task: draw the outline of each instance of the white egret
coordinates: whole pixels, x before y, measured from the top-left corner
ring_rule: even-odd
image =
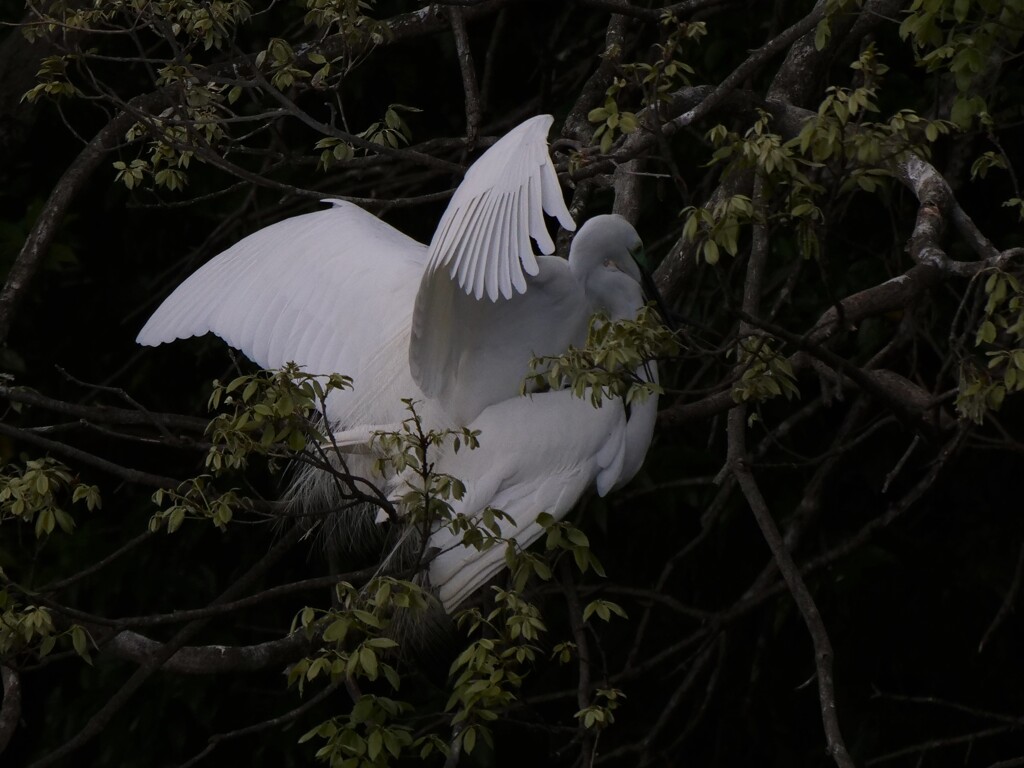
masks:
[[[352,204],[334,200],[330,209],[287,219],[248,236],[194,273],[163,302],[139,333],[138,342],[150,346],[211,331],[264,367],[274,368],[292,360],[312,372],[339,372],[354,377],[354,390],[330,394],[324,416],[343,444],[365,447],[374,430],[392,428],[407,415],[401,398],[414,398],[426,428],[468,427],[481,432],[480,448],[441,455],[434,470],[458,477],[468,488],[454,510],[473,518],[487,507],[502,509],[515,523],[503,523],[503,534],[525,548],[540,535],[539,512],[562,518],[591,484],[603,495],[631,479],[641,465],[653,434],[656,398],[626,409],[614,399],[599,409],[561,389],[520,397],[520,386],[533,356],[556,355],[585,341],[590,317],[599,310],[613,319],[632,318],[644,304],[639,271],[631,255],[641,242],[633,227],[619,216],[598,216],[587,222],[573,240],[568,260],[533,253],[531,237],[545,255],[555,250],[543,216],[546,211],[570,231],[574,228],[545,145],[552,118],[540,115],[523,123],[495,144],[470,168],[443,216],[428,248]],[[429,564],[428,578],[447,610],[453,609],[503,566],[501,547],[480,552],[465,547],[452,531],[438,527],[427,544],[440,552]],[[353,472],[369,476],[371,457],[354,455],[348,463]]]

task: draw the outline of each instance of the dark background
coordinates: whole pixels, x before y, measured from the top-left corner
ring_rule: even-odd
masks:
[[[1012,397],[980,427],[957,420],[951,396],[968,329],[953,324],[957,308],[977,300],[978,280],[943,280],[912,305],[870,319],[836,337],[829,349],[861,367],[903,327],[911,337],[885,365],[936,398],[938,428],[895,417],[889,405],[850,386],[838,390],[808,370],[799,376],[800,400],[768,400],[747,435],[751,446],[766,444],[751,464],[781,530],[801,529],[793,557],[804,567],[826,552],[829,561],[804,572],[834,646],[836,703],[847,746],[858,765],[1024,765],[1024,631],[1018,610],[1024,539],[1020,499],[1021,405]],[[745,501],[731,484],[714,482],[726,459],[725,414],[710,411],[692,418],[663,420],[643,471],[629,487],[605,499],[586,497],[574,517],[607,570],[607,580],[588,574],[573,589],[618,602],[630,614],[590,633],[594,685],[619,687],[627,697],[597,744],[598,765],[826,765],[812,642]],[[138,143],[113,148],[78,190],[16,311],[1,361],[14,382],[70,404],[131,406],[113,387],[152,411],[204,416],[212,379],[250,368],[213,337],[140,350],[133,337],[163,297],[200,264],[251,231],[318,205],[194,161],[185,193],[123,188],[110,163],[138,156]],[[493,71],[480,136],[498,136],[528,114],[554,113],[553,141],[599,67],[610,14],[597,3],[517,2],[491,2],[467,22],[477,72]],[[179,766],[203,749],[210,737],[288,712],[301,702],[284,681],[283,665],[248,674],[155,674],[83,748],[60,765]],[[826,195],[822,256],[801,265],[784,222],[774,224],[764,304],[769,306],[797,270],[776,322],[800,335],[838,298],[881,283],[913,265],[905,251],[919,207],[912,193],[893,180],[876,194]],[[162,533],[52,599],[100,617],[140,616],[205,605],[280,539],[281,526],[238,523],[224,532],[191,522],[173,535]],[[0,263],[5,271],[14,261],[61,175],[117,108],[104,99],[23,102],[21,70],[49,45],[28,46],[12,25],[3,30],[0,86],[6,107],[0,159]],[[465,135],[464,91],[451,30],[443,23],[438,30],[380,46],[344,78],[341,87],[348,124],[359,131],[397,102],[424,110],[405,115],[415,144]],[[572,633],[558,580],[537,593],[548,627],[545,646],[516,703],[494,727],[496,746],[463,758],[465,765],[578,765],[576,666],[549,661],[550,647]],[[83,480],[102,487],[103,510],[77,513],[78,531],[37,540],[30,526],[6,520],[0,526],[0,565],[8,578],[30,589],[82,570],[145,530],[153,509],[150,489],[63,456]],[[138,667],[99,649],[88,666],[59,647],[57,657],[41,662],[26,652],[5,661],[22,673],[21,723],[4,755],[3,765],[30,765],[78,733]],[[969,179],[970,160],[998,144],[1019,168],[1022,118],[1019,49],[1003,51],[986,90],[995,126],[957,132],[935,144],[933,159],[968,214],[999,250],[1023,245],[1017,212],[1000,204],[1015,195],[1012,175],[995,169],[983,180]],[[739,256],[712,267],[686,252],[688,281],[668,296],[683,319],[685,353],[666,365],[666,411],[729,388],[724,349],[733,335],[750,239],[744,234]],[[642,181],[637,227],[656,263],[668,257],[681,232],[683,207],[703,204],[722,180],[704,133],[718,122],[742,133],[752,122],[750,109],[727,105],[650,151],[652,178]],[[811,100],[795,105],[816,109],[827,85],[856,86],[849,64],[866,41],[874,41],[891,69],[879,94],[882,118],[901,108],[945,118],[951,97],[948,77],[924,72],[896,28],[904,8],[860,38],[839,39],[806,66]],[[295,119],[279,118],[265,142],[283,161],[267,178],[320,192],[389,199],[441,192],[458,182],[453,176],[402,162],[364,171],[316,169],[315,132]],[[720,84],[746,57],[808,13],[812,2],[711,2],[690,17],[708,22],[708,38],[685,49],[695,84]],[[182,479],[202,471],[202,452],[125,439],[43,408],[4,411],[4,423],[76,447],[124,466]],[[296,746],[298,735],[352,705],[343,689],[294,723],[224,742],[205,763],[303,766],[314,763],[315,742]],[[328,605],[326,589],[287,596],[214,621],[191,643],[248,645],[280,637],[302,605]],[[421,727],[444,705],[443,671],[459,646],[454,642],[404,661],[402,697],[416,705]],[[259,52],[273,35],[298,43],[317,39],[296,5],[282,3],[240,28],[234,40],[239,51]],[[327,573],[321,551],[300,544],[261,580],[260,588]],[[154,89],[144,66],[96,61],[93,72],[124,99]],[[638,18],[627,22],[622,61],[650,61],[665,34],[656,22]],[[385,220],[426,242],[445,203],[435,201],[387,211]],[[611,209],[611,179],[600,177],[584,197],[585,217]],[[763,95],[784,62],[780,54],[743,80],[742,88]],[[7,463],[46,452],[9,434],[0,437],[0,454]],[[124,55],[129,42],[99,38],[50,42]],[[327,119],[323,94],[296,90],[292,98],[319,119]],[[375,3],[371,16],[386,20],[417,7],[399,0]],[[427,145],[420,150],[464,164],[480,151]],[[273,497],[283,480],[253,471],[249,486]],[[858,539],[858,531],[913,497],[895,520]],[[954,258],[975,258],[953,234],[944,243]],[[23,19],[20,3],[3,2],[5,20]],[[664,178],[668,157],[683,175],[678,184]],[[175,629],[139,629],[160,641]],[[231,53],[195,53],[210,64]],[[814,510],[802,519],[799,504],[810,496]]]

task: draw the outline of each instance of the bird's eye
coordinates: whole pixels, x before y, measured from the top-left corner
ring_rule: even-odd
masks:
[[[617,270],[619,270],[619,266],[611,259],[607,259],[603,262],[603,266]]]

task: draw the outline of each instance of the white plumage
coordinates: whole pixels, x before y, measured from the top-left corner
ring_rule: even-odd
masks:
[[[150,346],[211,331],[266,368],[292,361],[315,373],[339,372],[354,377],[354,390],[330,394],[325,416],[347,445],[364,447],[373,430],[397,424],[407,415],[401,398],[415,398],[426,428],[465,426],[481,432],[479,449],[439,455],[435,469],[463,480],[468,490],[454,510],[473,518],[489,506],[503,510],[515,523],[503,523],[503,533],[525,548],[540,535],[539,512],[562,518],[590,485],[603,494],[629,480],[639,469],[653,434],[656,400],[652,398],[628,411],[614,399],[597,408],[563,390],[518,396],[532,356],[559,354],[585,340],[590,316],[601,310],[613,319],[632,318],[644,303],[638,270],[630,254],[641,243],[633,227],[618,216],[599,216],[587,222],[573,241],[568,260],[533,253],[531,237],[544,255],[555,250],[543,214],[553,215],[566,229],[574,229],[545,146],[552,117],[542,115],[524,122],[489,149],[469,170],[442,218],[428,248],[351,204],[335,200],[329,209],[288,219],[252,234],[196,271],[164,301],[139,333],[138,342]],[[429,579],[447,610],[452,610],[504,565],[502,548],[475,551],[442,526],[431,534],[428,545],[441,551],[429,564]],[[348,464],[355,471],[369,472],[369,457],[353,456]],[[396,494],[398,477],[386,481]]]

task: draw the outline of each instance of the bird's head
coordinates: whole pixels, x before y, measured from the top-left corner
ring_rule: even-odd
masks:
[[[583,286],[588,298],[593,302],[595,310],[605,311],[612,319],[632,318],[643,304],[642,273],[636,259],[642,255],[643,245],[638,233],[627,220],[616,214],[593,217],[583,225],[571,243],[569,257],[570,269]]]

